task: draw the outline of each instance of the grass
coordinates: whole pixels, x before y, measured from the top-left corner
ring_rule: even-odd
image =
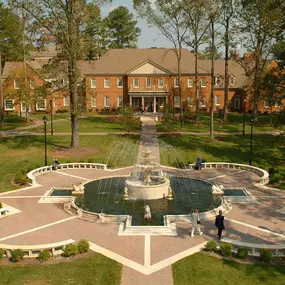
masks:
[[[73,260],[75,261],[48,265],[21,266],[4,266],[0,267],[0,284],[4,285],[8,284],[13,285],[44,285],[48,284],[57,285],[67,284],[86,285],[119,285],[121,281],[122,265],[112,260],[107,258],[100,254],[92,254],[90,257]]]
[[[6,131],[14,129],[19,127],[28,126],[32,124],[31,122],[26,123],[26,119],[25,117],[21,117],[17,115],[14,114],[4,115],[4,125],[2,129],[0,126],[0,131]]]
[[[198,253],[185,258],[177,262],[172,265],[174,285],[187,285],[189,284],[202,285],[206,284],[211,285],[221,284],[226,285],[236,284],[245,285],[253,285],[251,284],[260,285],[284,285],[285,281],[284,277],[285,271],[285,266],[263,265],[242,264],[222,259],[218,259],[214,257],[208,256],[202,253]]]
[[[21,137],[5,138],[0,139],[0,171],[1,175],[0,184],[0,192],[8,191],[16,188],[10,183],[10,180],[15,177],[15,174],[20,171],[38,167],[44,164],[44,136],[19,136]],[[117,142],[118,147],[124,146],[125,150],[130,154],[129,148],[136,152],[134,145],[138,138],[137,136],[84,136],[80,137],[80,142],[81,146],[90,147],[95,147],[101,150],[99,153],[72,157],[67,156],[59,158],[61,163],[66,162],[90,162],[105,163],[113,143]],[[47,141],[48,151],[47,149],[48,159],[48,164],[52,164],[56,149],[63,147],[69,147],[70,143],[70,136],[48,136]],[[127,159],[119,158],[113,164],[120,166],[131,165],[129,161],[130,157],[128,155]]]
[[[232,162],[249,164],[250,135],[240,136],[242,135],[219,136],[213,141],[206,136],[188,135],[177,135],[175,136],[163,135],[159,137],[161,150],[161,163],[165,165],[172,165],[177,160],[181,160],[187,163],[194,163],[199,155],[208,162]],[[285,140],[284,136],[265,135],[253,135],[253,165],[267,170],[271,167],[275,167],[283,177],[282,179],[281,188],[285,190]],[[171,151],[172,147],[175,151]]]
[[[79,122],[79,126],[80,132],[121,132],[136,131],[140,131],[141,126],[139,121],[132,121],[116,120],[108,119],[108,117],[83,117],[85,118],[80,118]],[[69,118],[65,118],[64,120],[56,121],[53,123],[54,128],[54,132],[58,132],[67,133],[71,132],[71,123]],[[36,127],[28,130],[34,132],[43,132],[43,126],[39,126],[41,127]],[[47,130],[49,133],[51,125],[49,120],[47,126]]]
[[[209,132],[210,120],[210,116],[208,113],[204,113],[200,114],[200,124],[198,125],[195,124],[195,113],[187,117],[191,119],[185,119],[184,126],[185,127],[181,128],[180,121],[179,119],[171,120],[168,124],[164,122],[157,122],[157,131],[167,131],[167,129],[173,130],[181,132]],[[243,128],[243,114],[235,113],[228,113],[228,121],[224,122],[219,118],[219,114],[215,114],[214,129],[218,132],[242,132]],[[269,122],[270,122],[269,116],[263,115],[259,117],[259,121],[254,126],[254,130],[260,132],[266,131],[270,131],[274,130],[274,127],[270,126]],[[250,132],[250,114],[246,114],[245,121],[246,122],[245,129],[246,132]]]

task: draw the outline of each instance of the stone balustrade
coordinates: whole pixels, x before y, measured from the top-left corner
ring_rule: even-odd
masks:
[[[260,250],[263,249],[267,249],[271,251],[273,255],[274,256],[278,257],[282,256],[282,258],[285,254],[285,244],[260,244],[244,242],[230,239],[226,238],[224,238],[220,241],[225,242],[232,244],[232,251],[236,253],[239,247],[240,248],[244,248],[248,249],[249,253],[249,255],[255,256],[259,256],[260,254]]]
[[[24,257],[30,257],[28,258],[34,257],[38,257],[41,250],[43,250],[47,249],[51,252],[52,256],[54,256],[62,254],[64,249],[66,245],[74,243],[74,240],[70,239],[69,240],[61,241],[56,243],[37,245],[14,245],[0,244],[0,248],[4,250],[12,251],[17,249],[21,249],[24,253]]]

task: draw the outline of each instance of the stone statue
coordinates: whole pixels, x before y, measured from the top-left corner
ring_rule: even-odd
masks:
[[[124,187],[123,201],[124,200],[129,200],[128,192],[128,188],[126,187]]]
[[[212,188],[212,194],[215,194],[220,195],[224,194],[224,192],[219,186],[213,185]]]
[[[167,199],[169,200],[173,200],[172,188],[169,186],[168,190],[168,194]]]
[[[151,211],[149,206],[147,204],[144,208],[145,212],[144,210],[144,218],[147,219],[151,219]]]

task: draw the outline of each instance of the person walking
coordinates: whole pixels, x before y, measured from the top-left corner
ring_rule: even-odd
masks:
[[[196,228],[200,236],[201,235],[204,233],[202,231],[201,233],[200,224],[200,219],[198,211],[198,209],[195,209],[191,216],[192,216],[192,224],[191,237],[194,237],[194,232]]]
[[[222,212],[220,209],[219,213],[220,214],[216,216],[215,225],[218,229],[218,239],[221,239],[222,235],[222,231],[225,229],[224,222],[224,215],[223,217]]]

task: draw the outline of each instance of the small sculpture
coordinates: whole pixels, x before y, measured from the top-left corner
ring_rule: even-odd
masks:
[[[168,199],[169,200],[173,200],[172,189],[169,185],[168,192],[167,200]]]
[[[128,192],[128,188],[126,187],[124,187],[123,201],[124,200],[129,200]]]
[[[78,185],[73,185],[73,191],[79,193],[84,193],[84,189],[85,189],[84,185],[82,183],[80,184],[77,186]]]
[[[145,212],[144,213],[144,218],[147,219],[151,219],[151,211],[149,206],[147,204],[144,208]]]
[[[219,186],[213,185],[212,188],[212,194],[220,195],[224,194],[224,192]]]

